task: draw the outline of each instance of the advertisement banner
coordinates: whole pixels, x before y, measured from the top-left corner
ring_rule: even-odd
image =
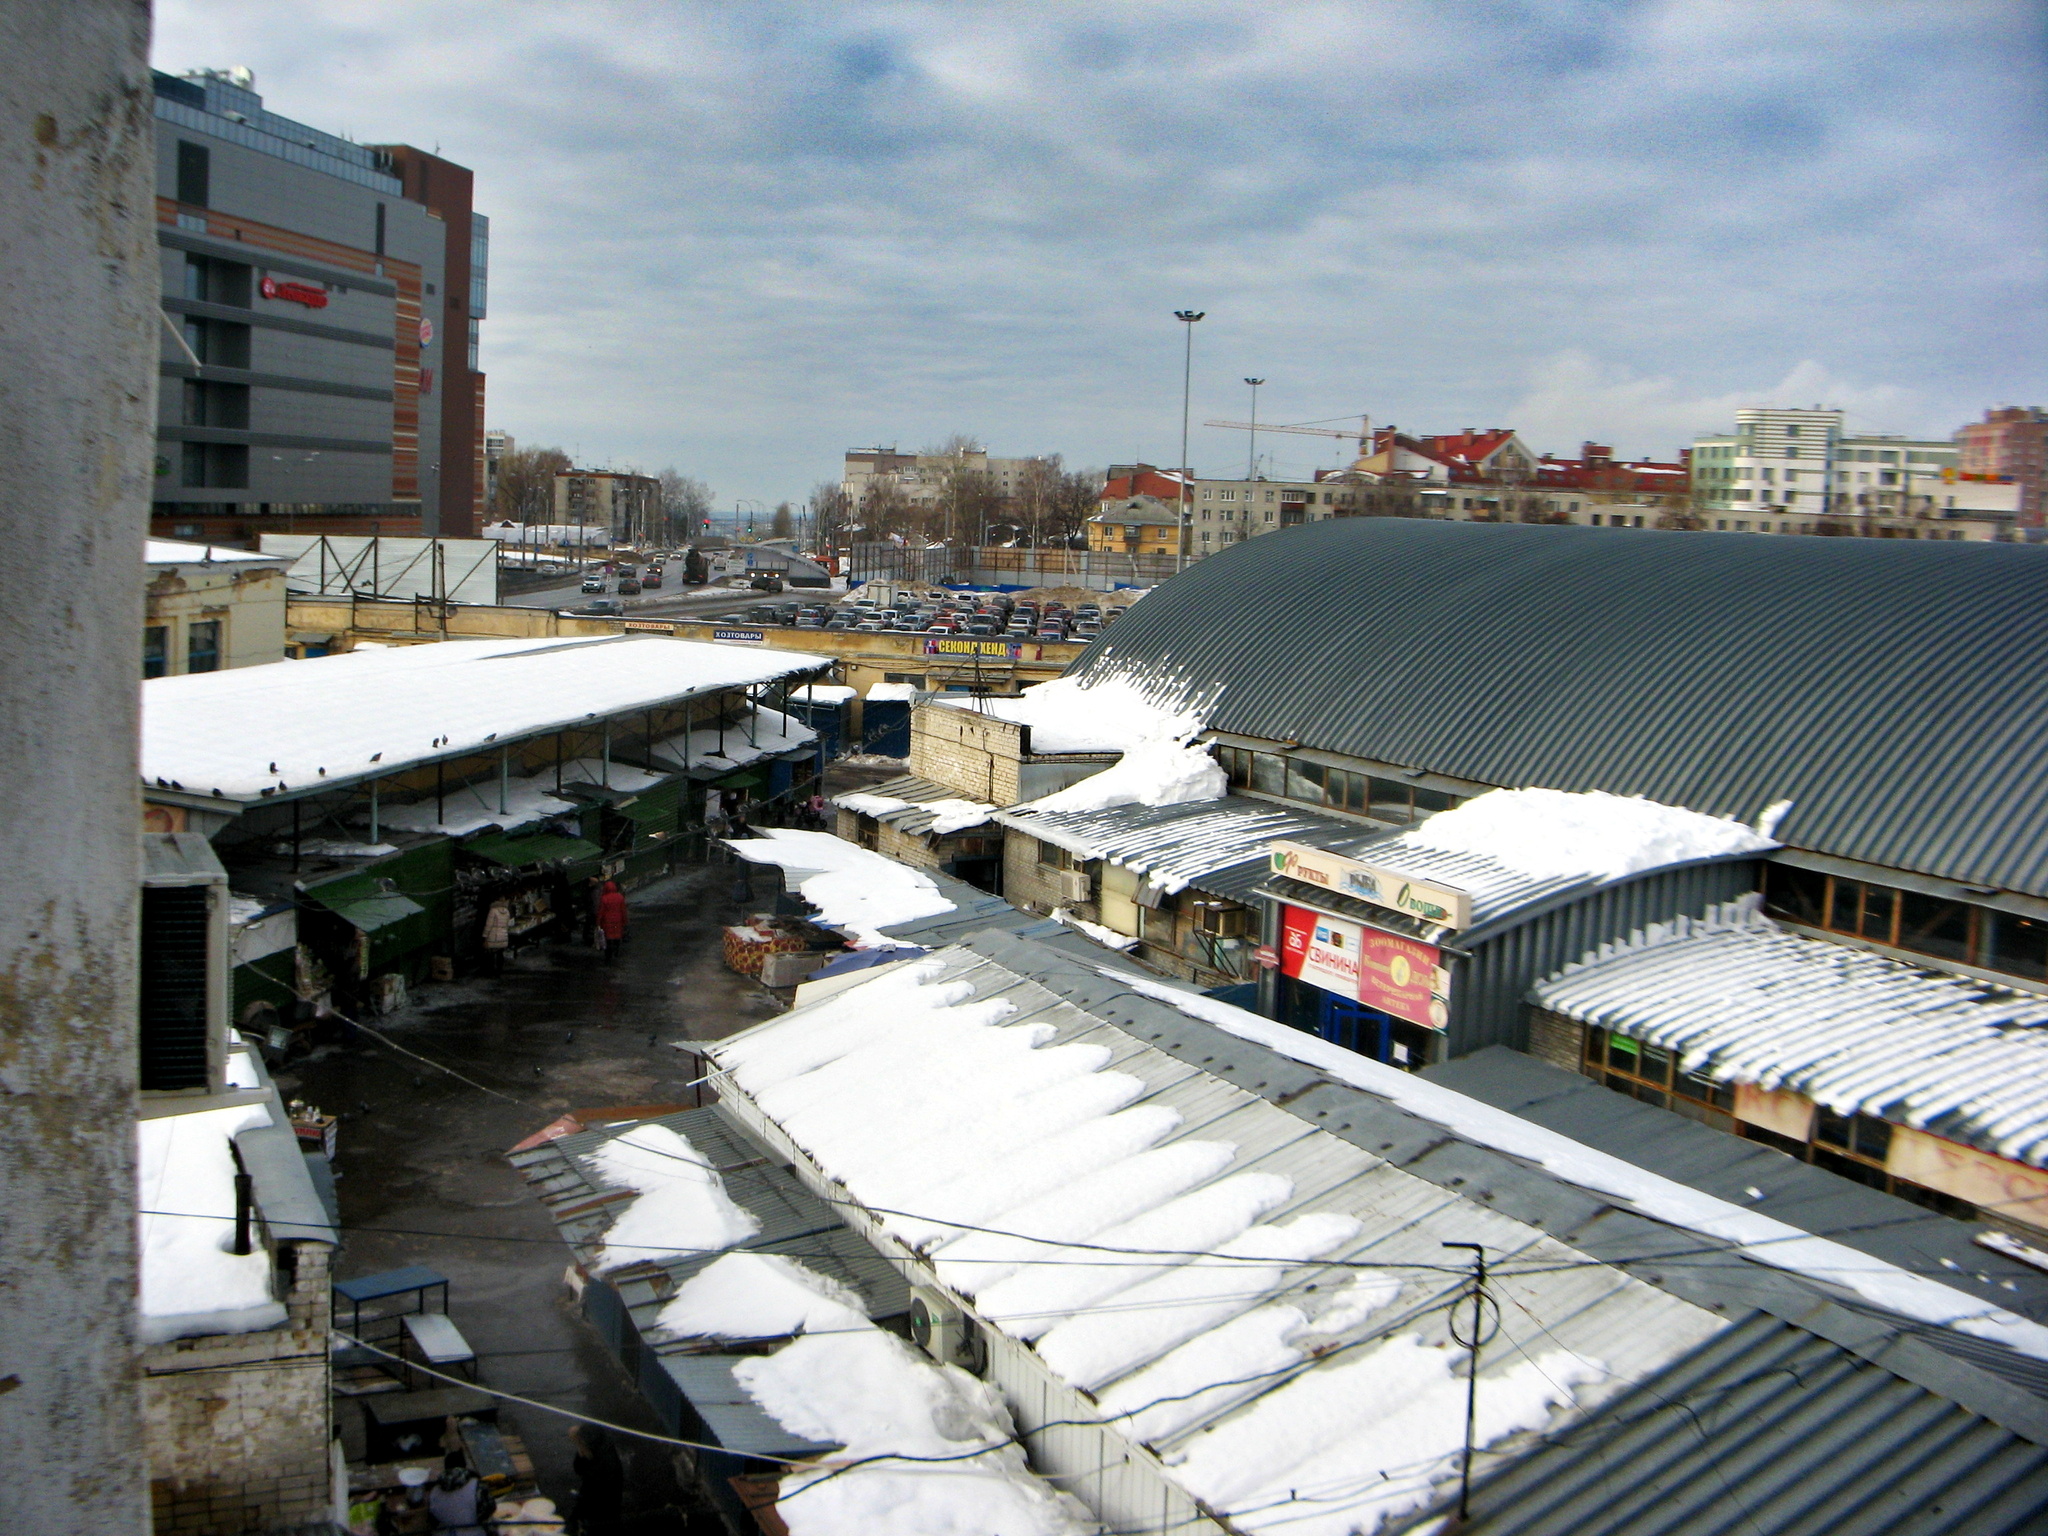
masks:
[[[924,653],[931,656],[960,656],[1015,660],[1021,657],[1024,648],[1021,643],[982,638],[959,638],[939,636],[926,636],[924,644]]]
[[[1454,930],[1471,926],[1471,899],[1467,892],[1411,878],[1405,874],[1285,840],[1270,844],[1272,873],[1418,917],[1422,921]]]
[[[1283,906],[1280,967],[1283,974],[1405,1020],[1439,1030],[1448,1027],[1448,978],[1437,947],[1291,905]]]

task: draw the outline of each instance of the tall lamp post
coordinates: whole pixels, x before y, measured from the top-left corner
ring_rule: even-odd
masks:
[[[1184,571],[1188,559],[1190,534],[1188,443],[1191,388],[1191,364],[1193,325],[1205,318],[1205,311],[1179,310],[1174,312],[1175,318],[1184,324],[1184,379],[1179,480],[1179,542],[1177,571]]]
[[[1257,395],[1259,387],[1267,381],[1262,378],[1245,377],[1244,382],[1251,387],[1250,446],[1248,452],[1248,462],[1247,481],[1256,480],[1256,437],[1257,415]]]

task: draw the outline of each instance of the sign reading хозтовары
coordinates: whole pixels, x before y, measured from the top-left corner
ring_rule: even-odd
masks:
[[[1471,899],[1468,893],[1454,888],[1418,881],[1402,873],[1296,843],[1278,840],[1270,845],[1272,873],[1402,913],[1454,931],[1471,925]]]

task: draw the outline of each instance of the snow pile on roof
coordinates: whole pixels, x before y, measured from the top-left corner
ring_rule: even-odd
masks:
[[[857,697],[857,690],[850,686],[837,684],[814,684],[793,690],[790,695],[792,701],[815,705],[839,705]]]
[[[919,690],[914,684],[879,683],[871,685],[865,696],[866,702],[907,702],[915,699]]]
[[[856,1292],[781,1255],[739,1252],[724,1255],[687,1280],[662,1307],[655,1322],[668,1334],[677,1338],[772,1339],[803,1333],[839,1332],[870,1327],[864,1302]]]
[[[231,1254],[236,1210],[232,1140],[243,1131],[271,1125],[270,1113],[261,1103],[144,1119],[137,1123],[141,1337],[144,1344],[218,1333],[245,1333],[281,1326],[288,1314],[271,1292],[271,1257],[259,1240],[248,1255]]]
[[[945,836],[984,824],[992,817],[997,808],[992,805],[964,798],[951,797],[926,803],[924,808],[933,814],[929,831],[936,836]]]
[[[815,731],[796,717],[761,705],[743,710],[738,718],[721,728],[715,725],[701,726],[658,740],[648,754],[652,762],[673,772],[691,768],[708,768],[722,772],[810,745],[818,739]]]
[[[1430,1504],[1462,1460],[1466,1388],[1459,1355],[1405,1335],[1388,1339],[1353,1361],[1302,1376],[1194,1442],[1174,1476],[1211,1507],[1231,1511],[1232,1527],[1246,1531],[1277,1530],[1292,1536],[1343,1536],[1372,1531]],[[1575,1403],[1571,1388],[1604,1380],[1603,1368],[1555,1349],[1484,1379],[1474,1429],[1475,1443],[1489,1447],[1515,1432],[1542,1429],[1556,1408]]]
[[[145,541],[145,565],[249,563],[266,563],[276,565],[281,569],[290,563],[289,557],[259,553],[241,549],[151,539]]]
[[[1598,791],[1576,793],[1539,788],[1492,790],[1436,815],[1371,851],[1373,856],[1407,847],[1479,855],[1537,878],[1577,877],[1605,881],[1694,860],[1766,851],[1779,845],[1742,823],[1648,800]]]
[[[936,883],[925,873],[827,833],[768,828],[755,837],[726,839],[727,847],[752,862],[779,865],[789,872],[803,898],[819,909],[821,923],[845,930],[856,943],[869,947],[890,947],[899,942],[879,932],[881,928],[954,910],[954,904],[939,892]]]
[[[776,1510],[793,1536],[1087,1536],[1102,1529],[1083,1504],[1030,1472],[997,1388],[955,1367],[936,1365],[897,1337],[870,1324],[856,1330],[805,1335],[771,1355],[748,1359],[733,1367],[734,1379],[783,1427],[810,1440],[843,1446],[843,1454],[812,1470],[795,1470],[784,1477]]]
[[[1118,677],[1091,683],[1075,678],[1060,678],[1025,689],[1014,697],[997,697],[950,694],[936,695],[928,702],[983,714],[1031,728],[1030,749],[1036,753],[1121,753],[1145,741],[1190,739],[1202,726],[1201,714],[1168,692],[1135,680]]]
[[[410,765],[468,753],[700,693],[754,684],[825,667],[829,658],[628,634],[581,639],[446,641],[148,680],[142,684],[142,776],[203,794],[217,788],[226,799],[253,800],[282,789],[300,792],[398,772]]]
[[[636,1192],[605,1233],[604,1246],[592,1263],[599,1272],[638,1262],[719,1251],[754,1235],[761,1229],[758,1218],[730,1199],[720,1176],[684,1137],[667,1126],[649,1123],[607,1141],[585,1156],[607,1184]]]
[[[1204,747],[1173,738],[1140,742],[1125,752],[1114,766],[1028,804],[1030,810],[1042,812],[1089,812],[1127,805],[1160,806],[1220,800],[1227,792],[1227,776]]]
[[[996,819],[1086,859],[1104,859],[1146,876],[1158,890],[1173,896],[1207,877],[1256,860],[1262,868],[1270,862],[1270,844],[1276,840],[1328,842],[1334,837],[1348,843],[1358,840],[1357,826],[1244,798],[1227,796],[1221,800],[1188,806],[1171,815],[1149,817],[1092,812],[1044,815],[1039,804],[1010,807]]]
[[[1933,975],[1910,964],[1785,931],[1745,901],[1647,929],[1625,942],[1608,945],[1536,983],[1531,996],[1545,1008],[1675,1051],[1686,1069],[1720,1080],[1796,1091],[1843,1115],[1861,1111],[2040,1167],[2048,1167],[2048,999],[1962,978]]]
[[[899,811],[910,809],[914,802],[893,796],[853,792],[834,797],[833,803],[842,808],[873,817],[879,817]]]
[[[1139,942],[1138,937],[1123,935],[1110,928],[1079,917],[1063,906],[1056,906],[1049,915],[1056,921],[1074,928],[1095,942],[1120,951],[1129,950]]]
[[[1901,1316],[1990,1339],[2035,1358],[2048,1359],[2048,1328],[1892,1264],[1687,1187],[1462,1094],[1213,998],[1126,973],[1104,969],[1101,974],[1239,1037],[1255,1041],[1477,1143],[1543,1168],[1566,1182],[1625,1203],[1644,1216],[1729,1243],[1750,1259],[1832,1286]]]
[[[572,803],[554,793],[554,776],[551,770],[544,775],[509,779],[504,792],[504,811],[500,811],[499,783],[494,775],[447,788],[439,799],[439,816],[435,797],[430,796],[408,805],[379,805],[379,828],[462,836],[492,825],[510,829],[572,810]],[[367,825],[369,817],[366,809],[351,818],[359,825]]]

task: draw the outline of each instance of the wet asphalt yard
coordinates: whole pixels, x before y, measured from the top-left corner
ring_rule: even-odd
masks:
[[[669,1042],[721,1037],[774,1014],[780,1007],[764,988],[723,968],[719,931],[750,906],[736,899],[732,864],[696,865],[630,894],[629,940],[612,964],[572,939],[522,950],[503,976],[425,988],[407,1010],[373,1022],[394,1040],[503,1094],[487,1093],[370,1040],[324,1050],[280,1075],[281,1087],[341,1117],[335,1168],[345,1238],[336,1273],[344,1278],[421,1262],[450,1277],[450,1314],[477,1351],[482,1384],[621,1424],[660,1432],[660,1425],[577,1310],[564,1281],[569,1252],[503,1153],[570,1108],[682,1100],[691,1059]],[[668,1447],[618,1438],[629,1471],[627,1533],[709,1532],[719,1527],[678,1481]],[[544,1493],[565,1502],[573,1486],[567,1420],[509,1403],[500,1414],[526,1440]],[[338,1419],[359,1412],[344,1398]]]

